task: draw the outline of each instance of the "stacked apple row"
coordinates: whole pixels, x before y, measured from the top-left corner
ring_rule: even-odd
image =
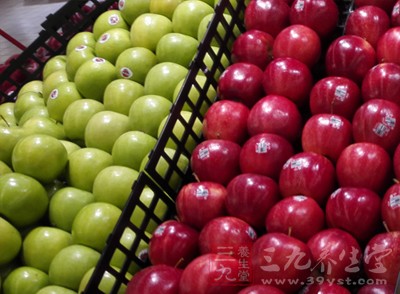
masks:
[[[115,226],[130,195],[133,184],[145,167],[152,150],[161,134],[187,75],[190,65],[214,12],[214,1],[189,0],[185,1],[133,0],[120,0],[117,9],[110,9],[99,16],[93,24],[92,30],[79,33],[70,39],[64,55],[57,55],[48,60],[43,69],[43,79],[27,82],[18,92],[16,101],[0,104],[0,161],[0,236],[0,248],[1,290],[3,294],[30,293],[75,293],[84,289],[105,247],[107,239]],[[127,227],[120,242],[129,249],[135,238],[135,232]],[[117,269],[122,265],[126,257],[120,250],[112,259],[111,265]],[[155,193],[146,187],[140,196],[141,202],[151,203]],[[145,213],[137,208],[130,220],[139,228]],[[186,105],[179,115],[184,122],[192,118],[191,108]],[[104,276],[103,291],[109,292],[115,276]],[[169,208],[163,203],[158,204],[155,214],[162,219]],[[177,144],[171,139],[164,151],[172,158]],[[196,118],[192,131],[200,137],[202,127],[201,119]],[[210,105],[216,96],[216,92],[211,88],[203,95]],[[177,123],[172,131],[178,138],[184,130],[184,124]],[[127,274],[127,280],[139,269],[134,263]],[[194,91],[188,97],[195,104],[200,94]],[[196,142],[189,139],[184,147],[192,151]],[[182,156],[182,170],[188,169],[189,159]],[[157,224],[150,223],[145,234],[151,235]],[[200,73],[195,79],[200,84],[205,83],[206,77]],[[211,56],[206,56],[206,63],[211,67],[213,61]],[[207,104],[200,110],[205,113]]]
[[[162,292],[171,294],[200,293],[394,293],[400,270],[400,186],[397,180],[400,176],[400,50],[400,29],[398,25],[400,1],[354,1],[354,10],[350,5],[343,32],[335,31],[340,16],[339,1],[327,0],[253,0],[248,3],[244,12],[245,31],[234,42],[232,48],[232,63],[220,76],[218,84],[218,99],[205,113],[202,130],[205,140],[195,147],[190,159],[191,169],[199,181],[184,185],[176,197],[176,219],[163,222],[154,232],[149,242],[149,259],[152,265],[134,275],[127,289],[129,294]]]

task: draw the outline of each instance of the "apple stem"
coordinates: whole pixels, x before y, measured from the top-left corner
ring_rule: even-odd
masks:
[[[399,184],[400,182],[398,179],[394,178],[393,181],[395,184]]]
[[[291,236],[292,231],[292,227],[290,226],[288,229],[288,236]]]
[[[383,220],[383,225],[387,233],[388,232],[389,234],[390,230],[388,227],[386,222],[384,221]]]
[[[177,262],[174,267],[176,268],[180,267],[178,266],[180,265],[184,262],[184,258],[180,258]]]
[[[3,115],[0,115],[1,119],[5,122],[8,127],[10,127],[10,126],[6,119],[5,119]]]
[[[193,172],[194,179],[195,177],[196,182],[200,182],[200,180],[196,174],[194,173]]]

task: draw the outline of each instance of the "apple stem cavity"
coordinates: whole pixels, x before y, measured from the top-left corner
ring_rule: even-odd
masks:
[[[186,260],[183,258],[184,257],[180,258],[177,262],[174,267],[177,268],[179,268],[180,265],[184,263],[183,262]]]

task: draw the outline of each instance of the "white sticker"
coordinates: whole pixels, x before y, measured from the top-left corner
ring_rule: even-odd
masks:
[[[196,190],[196,197],[205,199],[206,200],[208,198],[209,194],[209,190],[203,186],[201,184]]]
[[[393,8],[393,15],[398,15],[400,11],[400,4],[398,1]]]
[[[271,149],[271,145],[270,142],[267,142],[263,139],[262,139],[257,143],[256,144],[256,148],[255,152],[258,153],[266,153]]]
[[[338,129],[339,129],[343,126],[343,122],[340,118],[333,116],[331,116],[329,121],[333,128]]]
[[[99,41],[99,43],[103,43],[107,42],[110,38],[110,34],[108,33],[104,33],[101,37]]]
[[[206,159],[210,157],[210,153],[208,148],[201,148],[199,151],[198,158],[204,160],[202,159]]]
[[[257,238],[257,234],[256,233],[252,227],[248,227],[247,231],[246,232],[251,239],[254,240]]]
[[[335,91],[334,95],[336,99],[342,102],[346,99],[347,95],[347,87],[343,86],[338,86],[335,90]]]
[[[292,198],[295,199],[297,201],[304,201],[308,198],[306,196],[302,195],[297,195]]]
[[[94,57],[92,60],[93,62],[98,63],[104,63],[106,60],[102,58],[98,57]]]
[[[297,1],[297,3],[295,5],[295,9],[298,10],[302,11],[304,9],[305,3],[304,3],[305,1],[303,0],[299,0],[301,1]]]
[[[114,14],[110,15],[110,16],[108,20],[108,23],[111,25],[116,25],[119,21],[120,20],[118,15],[117,14]]]
[[[125,6],[125,1],[123,0],[119,0],[118,5],[119,10],[123,10]]]
[[[154,235],[159,236],[160,236],[164,233],[165,229],[165,225],[162,225],[160,226],[155,230]]]
[[[389,206],[392,208],[400,207],[400,195],[396,194],[392,194],[391,196],[390,194],[389,202]]]
[[[383,123],[379,122],[374,126],[373,131],[377,136],[382,137],[386,136],[389,132],[390,130],[388,126]]]
[[[55,99],[57,98],[59,93],[58,89],[53,89],[50,94],[49,97],[51,99]]]
[[[132,70],[127,67],[122,67],[120,70],[120,75],[124,78],[128,78],[128,79],[132,77],[133,73]]]
[[[75,51],[82,51],[86,49],[88,47],[85,45],[80,45],[76,47],[75,46]]]
[[[292,159],[290,162],[290,168],[294,170],[301,170],[303,168],[307,168],[309,166],[309,162],[303,158],[299,158],[297,159]]]
[[[384,117],[383,122],[386,125],[392,130],[395,128],[396,124],[396,118],[389,114],[388,114]]]
[[[138,258],[143,261],[147,261],[148,257],[148,249],[146,248],[147,249],[142,249],[138,254]]]

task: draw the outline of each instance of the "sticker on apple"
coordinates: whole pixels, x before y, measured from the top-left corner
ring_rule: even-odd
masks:
[[[50,94],[49,97],[51,99],[56,99],[58,96],[58,92],[59,94],[58,89],[53,89]]]
[[[118,6],[119,10],[123,10],[125,6],[125,1],[123,0],[121,0],[118,2]]]
[[[119,16],[117,14],[113,14],[109,17],[108,21],[110,25],[116,25],[119,21]]]
[[[127,67],[122,67],[120,70],[120,75],[124,78],[128,78],[128,79],[132,77],[133,73],[132,70]]]
[[[99,41],[99,43],[103,43],[107,42],[110,38],[110,34],[108,33],[104,33],[101,37]]]
[[[390,196],[389,205],[392,208],[400,207],[400,195],[396,194],[393,194]]]
[[[80,45],[76,47],[75,46],[75,51],[77,51],[77,52],[85,50],[87,47],[86,45]]]

